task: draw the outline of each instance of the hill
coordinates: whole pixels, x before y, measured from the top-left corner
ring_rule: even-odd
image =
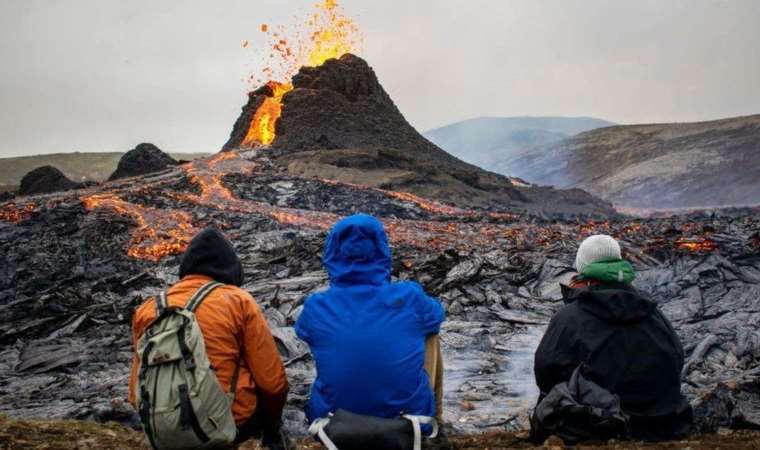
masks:
[[[58,168],[69,178],[75,181],[101,181],[107,179],[115,169],[123,153],[119,152],[89,153],[73,152],[75,153],[62,153],[4,158],[0,158],[0,186],[17,186],[24,175],[35,168],[48,165]],[[172,157],[179,160],[191,160],[208,154],[199,153],[172,153]]]
[[[557,141],[588,130],[610,126],[615,124],[600,119],[585,117],[524,117],[480,117],[459,122],[425,132],[424,136],[435,144],[457,157],[469,163],[494,170],[494,165],[509,157],[519,150]],[[513,175],[508,171],[495,170],[499,173]]]
[[[532,148],[502,162],[500,166],[531,182],[566,188],[581,188],[621,206],[646,208],[668,208],[739,205],[757,203],[760,198],[760,114],[706,122],[615,126],[589,131],[558,142]]]

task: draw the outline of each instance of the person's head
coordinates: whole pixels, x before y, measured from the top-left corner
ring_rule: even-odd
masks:
[[[622,259],[620,246],[616,240],[610,236],[606,235],[594,235],[585,239],[581,244],[576,255],[575,268],[579,274],[583,274],[589,266],[595,263],[614,261],[618,261]]]
[[[331,230],[326,240],[323,254],[323,263],[330,277],[331,283],[337,285],[366,284],[383,284],[390,281],[391,267],[391,256],[387,237],[381,222],[373,216],[359,214],[344,218],[335,224]]]
[[[214,228],[209,227],[200,232],[193,238],[183,256],[179,270],[180,278],[190,275],[204,275],[222,283],[239,286],[243,284],[244,276],[242,264],[235,252],[231,243],[222,232]]]

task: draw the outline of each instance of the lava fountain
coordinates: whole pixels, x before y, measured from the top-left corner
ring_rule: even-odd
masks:
[[[242,144],[243,148],[252,148],[270,145],[276,137],[276,124],[282,112],[283,97],[294,88],[289,79],[303,66],[319,66],[329,59],[338,58],[347,53],[357,53],[363,41],[363,37],[352,20],[343,15],[336,0],[325,0],[316,4],[317,11],[306,20],[302,30],[296,31],[294,39],[288,39],[284,28],[271,29],[267,24],[261,25],[261,31],[267,34],[269,42],[269,63],[262,71],[269,78],[276,76],[283,81],[270,80],[266,82],[265,97],[252,117],[250,125]],[[293,50],[290,42],[296,42],[297,49]]]

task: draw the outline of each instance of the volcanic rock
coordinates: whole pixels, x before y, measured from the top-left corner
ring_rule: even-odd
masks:
[[[611,205],[581,191],[569,192],[524,185],[507,177],[490,172],[464,162],[447,153],[426,139],[409,124],[380,84],[373,70],[363,59],[347,53],[338,59],[331,59],[317,67],[304,67],[292,78],[293,90],[284,95],[281,115],[276,124],[276,136],[269,151],[273,158],[291,173],[300,176],[335,180],[392,190],[399,190],[468,207],[497,207],[518,211],[555,215],[614,215]],[[273,95],[269,87],[265,86],[249,94],[249,99],[233,128],[230,138],[223,148],[228,151],[242,147],[253,116],[266,97]]]
[[[141,143],[131,150],[124,154],[120,160],[116,169],[109,178],[109,181],[161,171],[170,166],[176,165],[177,161],[154,145],[150,143]]]
[[[73,189],[79,186],[75,182],[69,179],[59,170],[52,166],[42,166],[31,171],[24,176],[20,182],[19,195],[31,195],[63,191]]]
[[[192,167],[173,167],[161,174],[97,186],[88,192],[106,203],[96,207],[79,191],[53,194],[40,201],[0,204],[0,251],[6,258],[0,268],[0,414],[23,417],[112,419],[133,426],[137,417],[125,401],[133,352],[129,322],[137,305],[176,282],[182,240],[165,246],[167,252],[157,261],[129,251],[210,225],[222,226],[235,245],[247,273],[245,284],[272,328],[292,386],[284,416],[285,427],[295,435],[305,433],[304,406],[316,371],[308,348],[292,331],[308,294],[324,290],[329,281],[320,260],[327,229],[339,216],[366,208],[385,222],[393,248],[393,278],[417,281],[447,309],[441,339],[446,360],[444,420],[456,433],[525,428],[538,393],[533,378],[533,356],[547,323],[561,304],[558,284],[568,280],[579,241],[590,232],[619,236],[623,250],[638,272],[636,286],[650,294],[670,320],[683,343],[686,361],[682,388],[694,408],[700,431],[726,427],[760,427],[760,395],[757,390],[760,367],[760,216],[757,211],[642,219],[618,217],[599,222],[554,220],[432,207],[430,203],[382,190],[293,176],[271,162],[265,152],[251,152],[221,160],[197,160]]]

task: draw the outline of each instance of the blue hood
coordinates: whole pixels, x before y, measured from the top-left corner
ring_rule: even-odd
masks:
[[[334,225],[326,241],[323,256],[323,263],[329,275],[331,284],[339,286],[362,284],[382,285],[390,282],[391,272],[391,256],[387,236],[380,221],[370,215],[358,214],[343,219]]]

